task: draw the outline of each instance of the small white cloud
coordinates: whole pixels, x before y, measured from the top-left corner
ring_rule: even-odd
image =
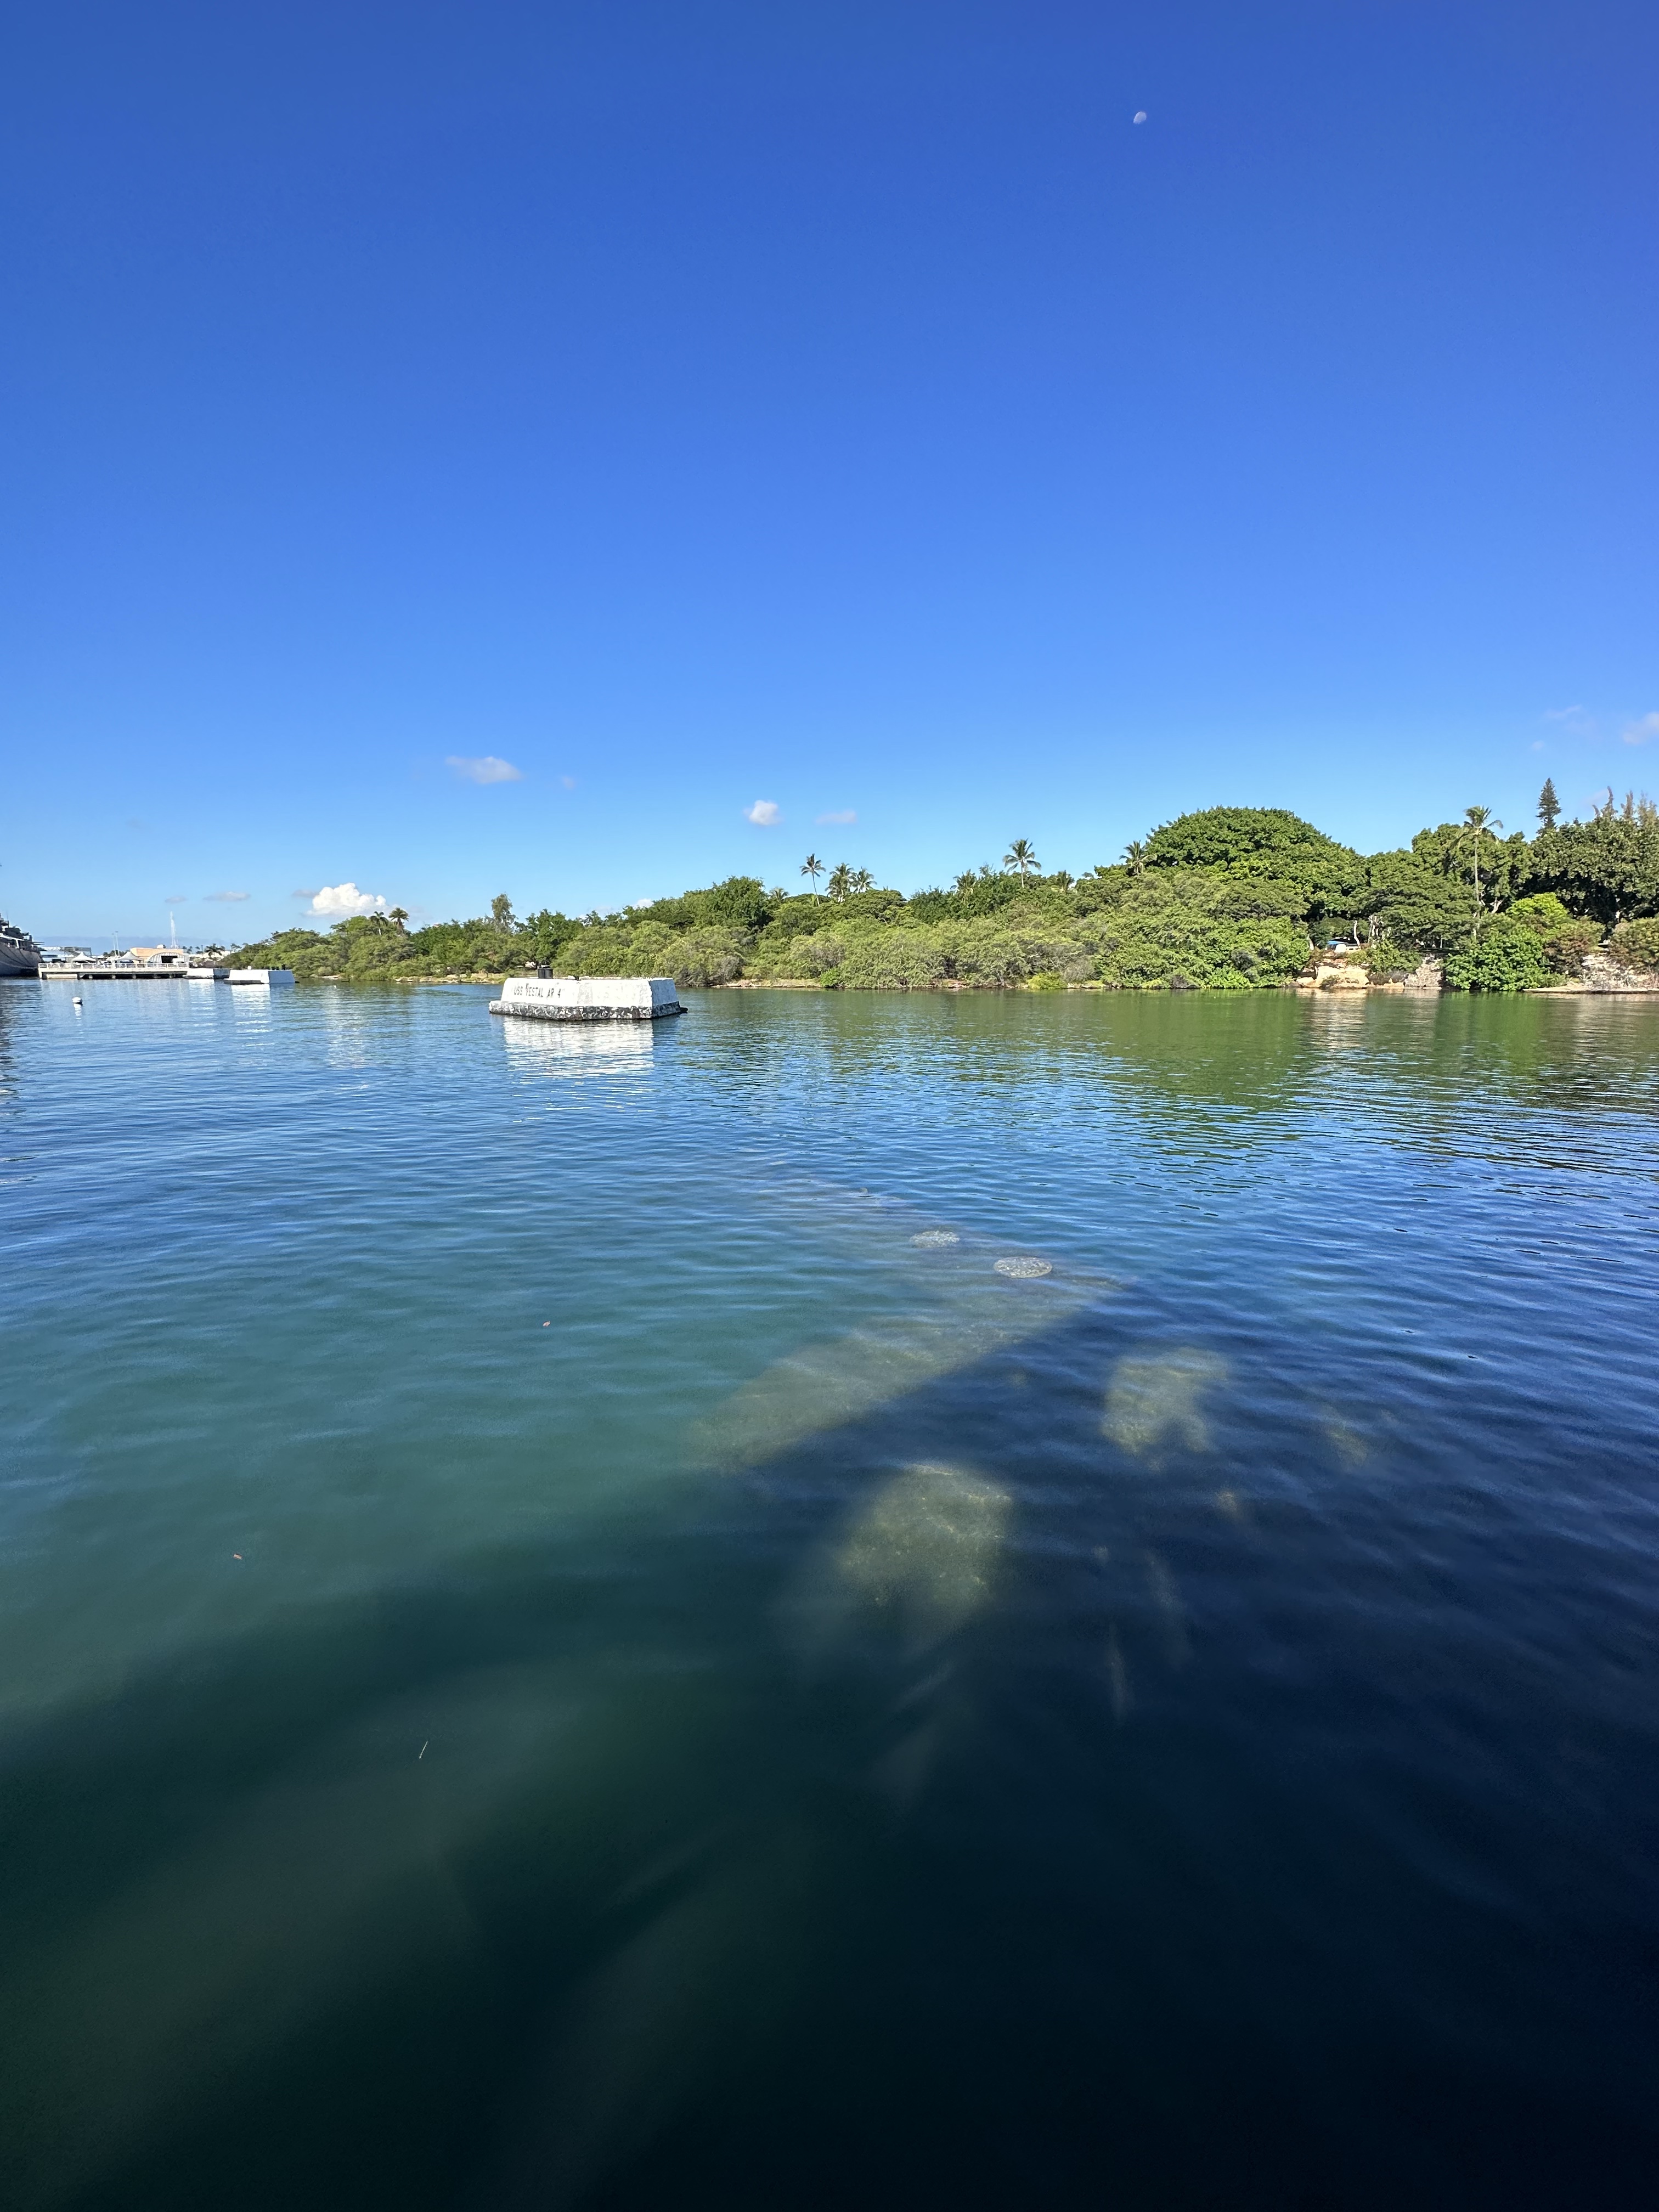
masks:
[[[1546,721],[1559,725],[1571,734],[1584,738],[1593,738],[1596,733],[1597,725],[1595,718],[1583,704],[1575,704],[1559,709],[1547,710],[1543,717]]]
[[[631,909],[636,911],[648,908],[656,902],[653,899],[647,898],[631,902]]]
[[[559,779],[562,786],[566,790],[574,790],[577,787],[577,779],[568,775],[563,775]]]
[[[1535,752],[1542,752],[1545,749],[1545,742],[1541,739],[1532,741],[1531,749]]]
[[[474,757],[447,756],[447,763],[459,779],[484,786],[522,780],[522,771],[512,763],[493,756]]]
[[[1651,712],[1641,717],[1626,726],[1622,733],[1624,743],[1632,745],[1640,745],[1659,738],[1659,712]]]
[[[817,824],[821,826],[832,825],[846,826],[854,824],[858,818],[855,811],[852,810],[824,812],[815,817]]]
[[[210,902],[234,903],[245,902],[251,897],[251,894],[244,890],[220,890],[205,896]],[[307,893],[298,896],[311,896]]]
[[[769,799],[758,799],[749,808],[744,810],[745,818],[757,826],[769,827],[776,825],[781,818],[781,809],[778,803]]]
[[[163,903],[170,907],[180,903],[188,902],[188,894],[168,894],[164,896]]]
[[[361,892],[355,883],[349,881],[335,886],[324,886],[313,896],[310,911],[317,915],[343,917],[368,914],[386,909],[385,895]]]

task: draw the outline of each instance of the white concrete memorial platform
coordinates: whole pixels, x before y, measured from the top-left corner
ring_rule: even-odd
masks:
[[[683,1013],[675,983],[669,978],[527,976],[507,979],[499,1000],[489,1002],[490,1013],[561,1022],[647,1021]]]

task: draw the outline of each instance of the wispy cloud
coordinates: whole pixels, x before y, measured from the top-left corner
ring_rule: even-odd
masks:
[[[188,894],[167,894],[164,896],[162,902],[170,907],[180,903],[188,902]]]
[[[577,779],[568,775],[562,775],[560,779],[561,783],[567,791],[574,791],[577,787]]]
[[[854,824],[858,818],[855,811],[849,810],[824,812],[814,818],[819,826],[833,825],[846,826]]]
[[[216,891],[205,896],[210,902],[236,903],[246,902],[252,895],[245,890],[227,890]]]
[[[758,799],[744,811],[746,819],[757,826],[768,827],[775,826],[781,818],[781,810],[778,802],[763,799]]]
[[[1651,742],[1659,738],[1659,710],[1639,717],[1626,726],[1621,733],[1625,744],[1632,745],[1638,745]]]
[[[320,916],[348,917],[384,910],[386,903],[384,895],[362,892],[354,882],[348,881],[337,885],[322,887],[313,896],[310,911]]]
[[[490,785],[522,780],[522,771],[507,761],[491,756],[476,757],[448,756],[446,763],[459,779],[480,785]]]
[[[1557,724],[1571,734],[1582,737],[1592,737],[1596,734],[1597,726],[1595,718],[1584,705],[1579,703],[1556,709],[1546,710],[1542,719],[1547,722]]]

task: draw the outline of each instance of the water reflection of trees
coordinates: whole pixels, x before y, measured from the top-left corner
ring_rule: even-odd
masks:
[[[1589,994],[1554,999],[1262,994],[1124,994],[844,996],[814,1004],[808,1021],[777,1023],[750,1001],[734,1019],[728,1002],[704,1046],[736,1027],[770,1091],[819,1103],[839,1091],[867,1097],[871,1085],[902,1079],[938,1095],[965,1094],[1012,1113],[1048,1114],[1068,1103],[1099,1102],[1136,1120],[1148,1140],[1187,1141],[1183,1124],[1159,1125],[1159,1105],[1224,1114],[1231,1126],[1326,1109],[1365,1136],[1386,1139],[1391,1126],[1443,1125],[1448,1109],[1486,1111],[1496,1096],[1516,1108],[1645,1113],[1659,1110],[1659,1003]]]

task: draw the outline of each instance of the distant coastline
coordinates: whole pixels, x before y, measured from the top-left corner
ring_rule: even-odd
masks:
[[[1553,989],[1659,990],[1659,809],[1644,795],[1609,796],[1588,821],[1562,821],[1552,785],[1544,786],[1535,831],[1508,833],[1486,807],[1470,806],[1462,820],[1419,831],[1408,848],[1364,856],[1284,809],[1217,807],[1181,816],[1081,876],[1043,868],[1028,842],[1017,839],[1002,859],[907,896],[848,866],[805,858],[805,890],[740,876],[632,909],[573,918],[545,908],[520,919],[503,893],[488,916],[410,928],[404,911],[353,917],[323,933],[297,927],[226,953],[234,965],[289,967],[301,981],[495,981],[532,966],[573,975],[667,975],[690,990],[732,985],[825,989],[1224,990],[1383,988],[1508,993]]]

